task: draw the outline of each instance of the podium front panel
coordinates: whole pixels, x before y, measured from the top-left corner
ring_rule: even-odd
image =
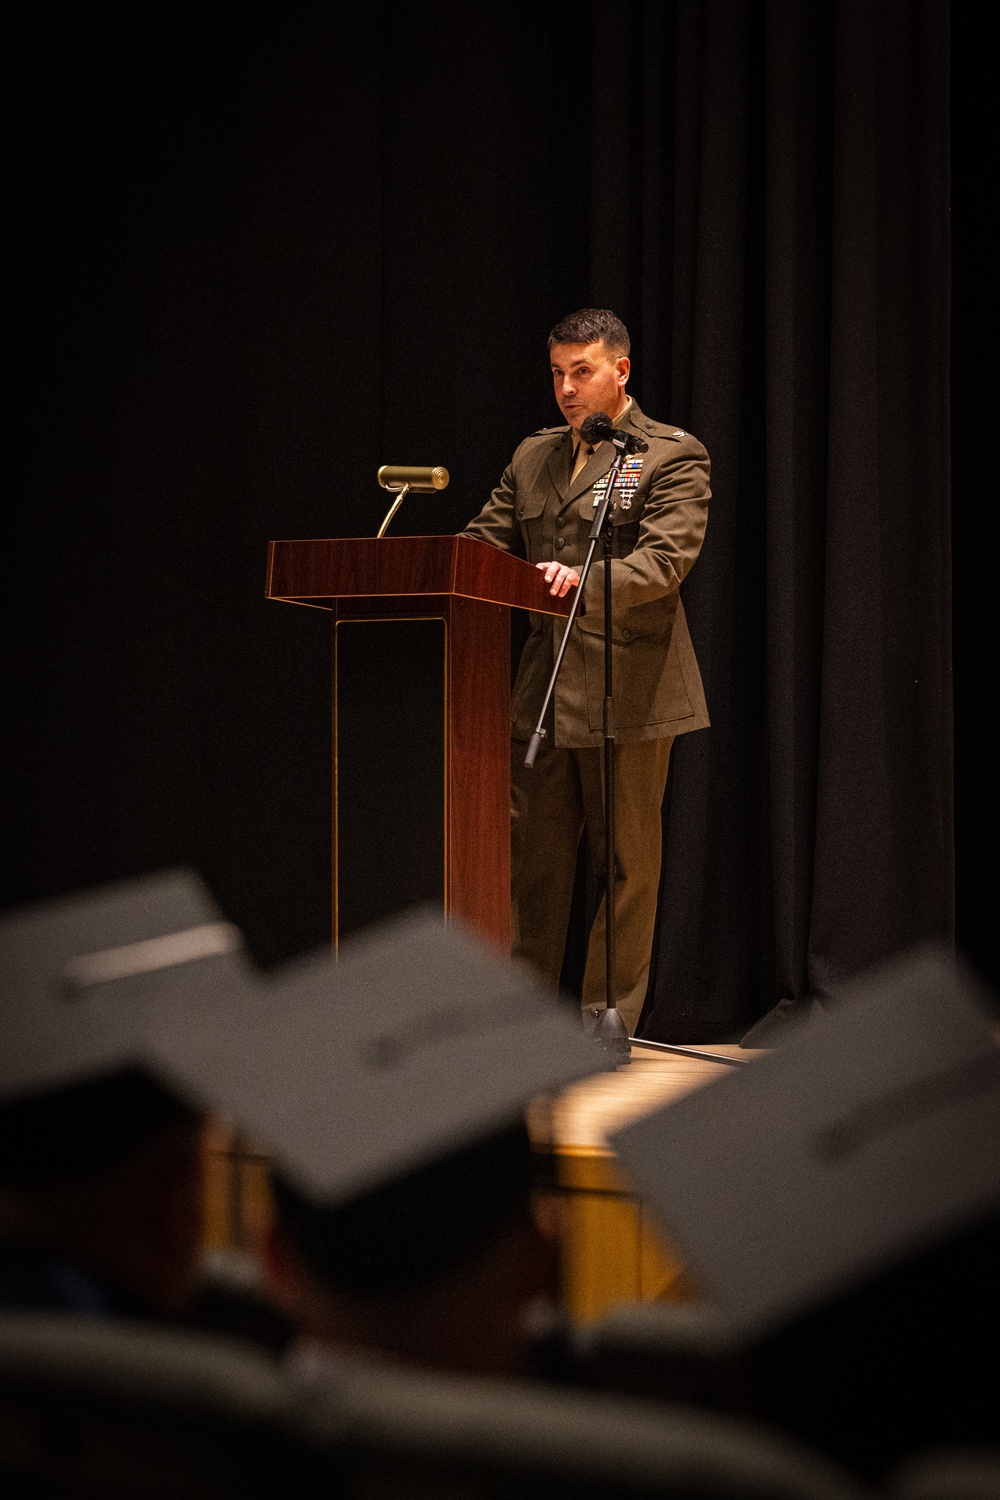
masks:
[[[369,618],[336,620],[334,632],[334,942],[416,905],[428,903],[447,910],[447,678],[448,624],[444,618]]]
[[[510,609],[524,609],[566,615],[571,601],[552,599],[539,571],[524,560],[466,536],[438,536],[271,541],[268,554],[267,597],[332,611],[335,634],[334,728],[333,941],[412,906],[431,903],[472,928],[502,952],[510,950]]]

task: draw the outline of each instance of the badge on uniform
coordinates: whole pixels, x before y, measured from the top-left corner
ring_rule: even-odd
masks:
[[[641,478],[643,462],[643,455],[634,455],[627,458],[622,468],[616,488],[616,504],[623,510],[630,510]],[[596,510],[602,500],[610,478],[610,471],[595,482],[593,489],[594,497],[593,505]]]

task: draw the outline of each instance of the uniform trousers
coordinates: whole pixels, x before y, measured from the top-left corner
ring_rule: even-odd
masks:
[[[562,968],[580,840],[585,830],[594,870],[604,871],[603,748],[560,749],[542,745],[532,770],[524,768],[525,744],[512,742],[512,930],[514,954],[535,968],[556,990]],[[615,781],[616,865],[616,1002],[631,1033],[635,1031],[645,996],[656,912],[661,860],[661,807],[673,739],[669,737],[616,745]],[[603,896],[590,935],[583,987],[583,1006],[605,1004],[605,901]]]

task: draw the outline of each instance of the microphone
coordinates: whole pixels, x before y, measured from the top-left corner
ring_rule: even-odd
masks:
[[[614,427],[606,413],[598,412],[590,415],[585,419],[580,429],[582,441],[590,445],[598,441],[608,441],[615,442],[630,454],[648,452],[648,443],[636,435]]]

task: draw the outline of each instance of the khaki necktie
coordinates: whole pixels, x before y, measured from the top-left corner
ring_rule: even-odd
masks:
[[[581,471],[595,451],[593,446],[589,446],[580,440],[577,445],[571,477],[571,485],[573,484]]]

